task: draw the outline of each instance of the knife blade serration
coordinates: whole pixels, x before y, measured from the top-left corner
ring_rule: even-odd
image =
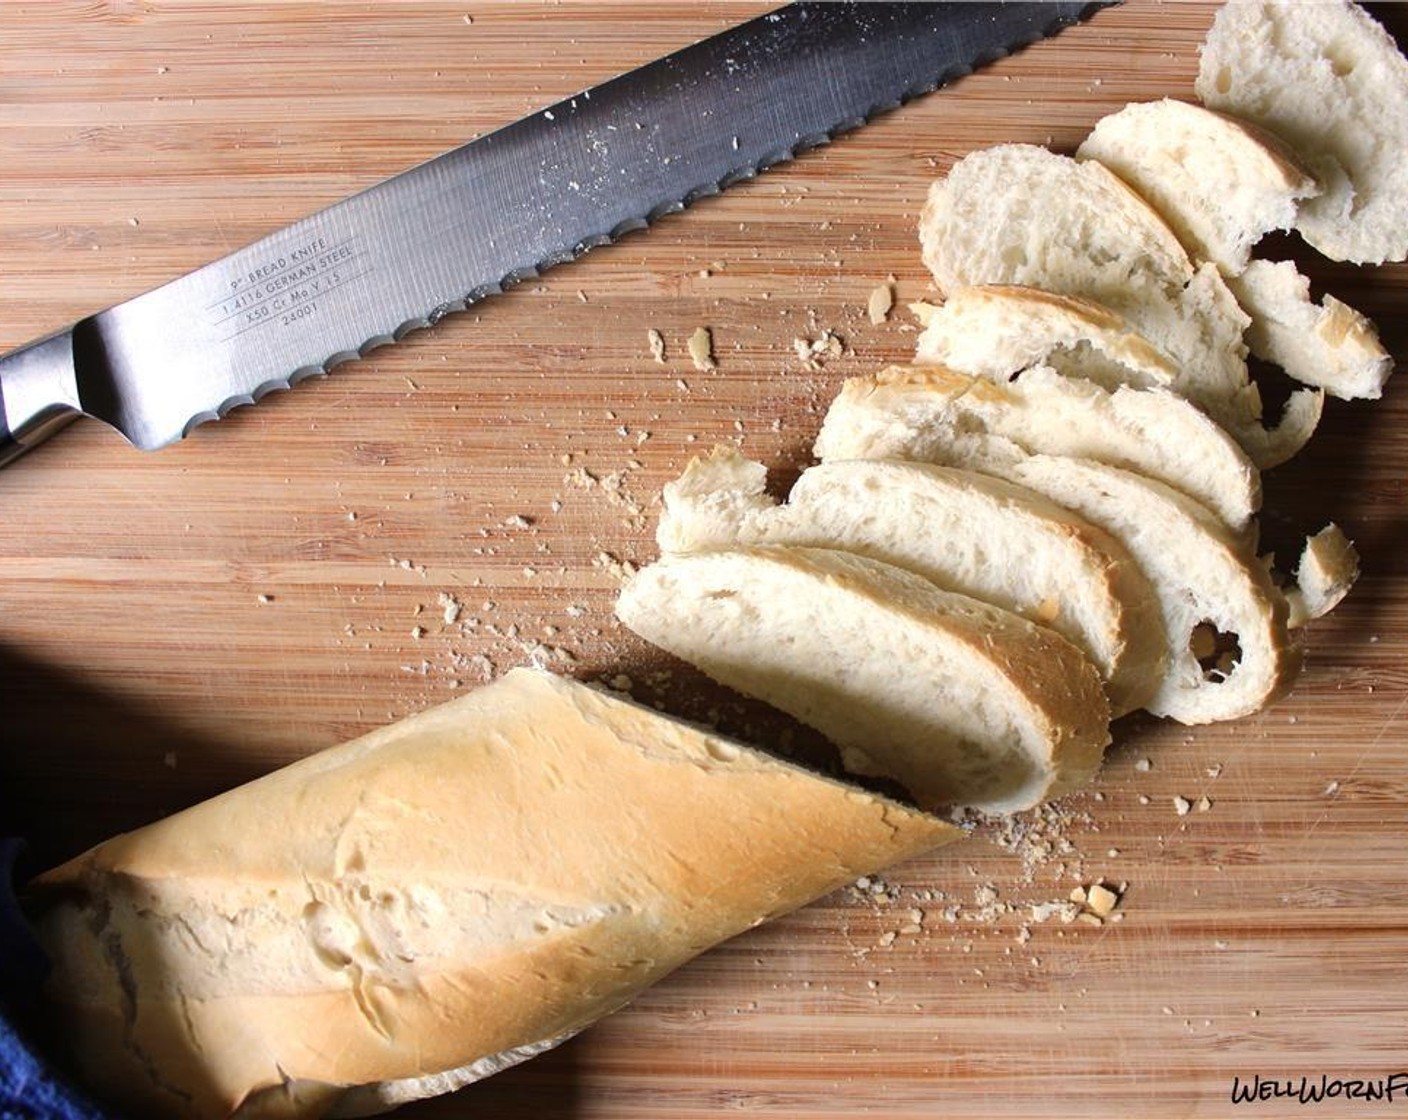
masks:
[[[0,463],[7,462],[77,413],[105,420],[141,449],[157,448],[185,436],[195,425],[436,322],[447,314],[745,179],[1022,46],[1054,33],[1101,4],[1081,3],[797,3],[744,23],[530,115],[333,205],[222,259],[0,358]]]

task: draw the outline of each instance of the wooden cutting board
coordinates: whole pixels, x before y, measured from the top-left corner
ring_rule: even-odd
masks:
[[[910,354],[916,331],[905,304],[930,294],[914,231],[927,184],[966,151],[1001,141],[1038,142],[1069,152],[1098,117],[1135,98],[1189,97],[1210,4],[1131,2],[812,154],[319,381],[200,429],[180,446],[144,455],[87,421],[0,473],[0,828],[29,836],[35,866],[536,660],[589,679],[629,674],[637,693],[751,736],[772,733],[756,708],[721,699],[670,666],[611,622],[616,569],[650,559],[659,487],[714,441],[733,442],[789,479],[800,465],[839,381]],[[1395,1115],[1401,1110],[1408,938],[1408,673],[1407,398],[1394,382],[1380,403],[1333,404],[1310,449],[1268,477],[1264,536],[1284,549],[1333,518],[1359,543],[1365,574],[1347,603],[1306,633],[1307,667],[1294,692],[1259,717],[1199,730],[1126,719],[1095,789],[1051,811],[905,866],[710,953],[572,1044],[457,1097],[406,1109],[407,1117],[679,1119],[737,1112],[777,1117]],[[417,3],[9,2],[0,7],[0,349],[158,284],[383,176],[760,10],[759,3]],[[1309,262],[1318,284],[1374,315],[1400,362],[1408,349],[1408,268],[1362,270]],[[1385,1079],[1397,1074],[1398,1101],[1233,1104],[1233,1086],[1261,1078]],[[1118,921],[1099,926],[1034,919],[1031,908],[1098,880],[1126,886]],[[712,328],[717,370],[696,371],[684,345],[696,327]],[[793,345],[832,331],[845,352],[804,364]],[[890,276],[898,299],[888,322],[870,323],[866,299]],[[1382,12],[1403,41],[1408,10]],[[665,361],[651,358],[648,329],[664,336]]]

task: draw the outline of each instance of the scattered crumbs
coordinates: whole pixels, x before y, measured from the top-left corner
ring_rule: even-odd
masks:
[[[820,370],[827,360],[841,357],[845,352],[845,343],[843,338],[827,328],[812,338],[798,337],[793,339],[793,348],[798,357],[808,369]]]
[[[423,638],[425,634],[425,629],[421,626],[417,625],[411,629],[410,634],[411,638],[415,640],[419,640]]]
[[[1187,799],[1181,796],[1175,796],[1172,800],[1174,809],[1177,815],[1182,816],[1186,815],[1192,810],[1192,803]]]
[[[1340,788],[1340,782],[1336,780],[1331,780],[1325,787],[1323,791],[1323,796],[1333,796],[1339,792]]]
[[[1140,794],[1137,800],[1140,805],[1146,806],[1150,804],[1150,798],[1146,795]]]
[[[871,291],[868,299],[867,310],[869,319],[872,324],[877,325],[886,321],[894,304],[894,290],[887,281],[878,285]]]
[[[1208,796],[1204,795],[1199,797],[1194,806],[1197,812],[1208,812],[1212,807],[1212,801]]]
[[[504,520],[503,525],[508,528],[519,529],[526,529],[532,527],[533,523],[532,519],[526,515],[516,514]]]
[[[629,561],[620,558],[602,549],[593,559],[593,566],[604,571],[623,584],[634,575],[637,569],[636,565]]]
[[[1134,763],[1134,769],[1138,772],[1149,772],[1152,768],[1152,763],[1150,759],[1146,758],[1142,758]]]
[[[437,601],[442,610],[442,617],[445,625],[452,625],[459,620],[462,609],[462,604],[446,591],[439,593]]]
[[[702,326],[695,330],[688,340],[687,348],[695,368],[701,372],[708,372],[716,369],[716,364],[713,354],[713,337],[710,329]]]
[[[1205,773],[1207,777],[1214,779],[1220,777],[1223,771],[1223,765],[1219,763],[1205,768]]]
[[[664,335],[656,328],[650,328],[647,332],[647,339],[650,354],[656,363],[664,364],[666,360],[666,351]]]
[[[1215,950],[1224,951],[1229,948],[1229,942],[1222,939],[1218,939],[1213,942]]]
[[[579,289],[575,293],[578,300],[583,303],[588,303],[588,298],[586,294],[583,290]]]
[[[274,597],[269,594],[260,594],[257,598],[258,603],[267,605],[274,602]]]

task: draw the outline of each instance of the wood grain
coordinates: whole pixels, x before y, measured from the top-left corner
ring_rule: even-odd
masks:
[[[646,697],[655,674],[672,672],[664,701],[746,735],[774,733],[758,708],[720,699],[612,623],[613,561],[650,559],[656,493],[696,451],[731,440],[787,477],[804,463],[821,414],[840,380],[910,353],[914,326],[902,309],[878,327],[863,311],[873,285],[892,274],[900,307],[929,291],[913,231],[928,182],[969,149],[1012,139],[1071,149],[1099,116],[1134,98],[1189,97],[1209,4],[1131,2],[793,163],[338,372],[144,456],[95,423],[80,423],[0,475],[0,697],[4,828],[30,836],[35,866],[538,658],[588,678],[626,672]],[[846,892],[713,952],[562,1050],[455,1097],[409,1108],[402,1115],[681,1120],[732,1111],[779,1117],[1386,1115],[1384,1102],[1231,1104],[1233,1076],[1381,1078],[1408,1068],[1402,990],[1407,961],[1408,529],[1402,511],[1408,456],[1408,400],[1394,383],[1383,402],[1333,406],[1311,449],[1267,478],[1266,538],[1283,549],[1333,517],[1359,542],[1365,575],[1346,604],[1307,633],[1308,666],[1294,694],[1257,718],[1199,730],[1126,719],[1095,790],[1067,802],[1047,856],[1031,859],[984,836],[893,872],[888,896]],[[0,5],[0,349],[146,289],[416,161],[759,10],[759,4],[75,2]],[[1308,261],[1318,283],[1378,318],[1399,361],[1408,349],[1408,268],[1358,270]],[[1120,922],[1099,928],[1031,920],[1025,908],[1100,878],[1128,884]],[[845,356],[804,369],[792,344],[830,328],[847,340]],[[712,327],[719,368],[696,372],[683,345],[696,326]],[[1207,795],[1212,807],[1179,817],[1172,800]],[[665,335],[667,362],[651,360],[646,329]],[[464,604],[459,620],[446,624],[440,594]],[[1402,41],[1404,8],[1383,11]]]

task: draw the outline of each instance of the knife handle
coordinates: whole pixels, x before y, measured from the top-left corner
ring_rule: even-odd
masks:
[[[73,328],[67,328],[0,357],[0,466],[6,465],[77,417],[80,413],[74,355]]]

